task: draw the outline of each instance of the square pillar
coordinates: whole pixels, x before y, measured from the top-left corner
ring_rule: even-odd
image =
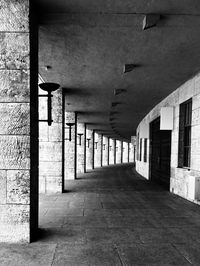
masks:
[[[103,166],[107,166],[108,164],[108,145],[109,147],[108,141],[108,137],[103,136],[103,153],[102,151],[103,157],[103,163],[102,161]]]
[[[86,126],[86,172],[93,169],[93,141],[94,143],[93,138],[93,130],[89,129]]]
[[[117,140],[116,143],[116,162],[117,164],[121,164],[121,141]]]
[[[94,149],[94,167],[101,167],[102,163],[101,164],[102,160],[102,134],[99,134],[95,132],[95,136]]]
[[[121,163],[123,163],[123,149],[124,151],[123,146],[123,141],[121,141]]]
[[[114,140],[112,139],[110,139],[110,141],[109,145],[110,143],[109,148],[109,164],[114,164]]]
[[[123,142],[123,163],[128,163],[128,143],[127,142]]]
[[[85,136],[85,124],[78,121],[77,124],[77,147],[76,145],[77,153],[77,173],[84,173],[85,171]]]
[[[0,33],[1,37],[0,54],[0,148],[0,242],[29,242],[33,240],[37,234],[38,224],[38,90],[38,77],[37,60],[38,56],[37,41],[37,31],[34,27],[32,7],[27,0],[17,1],[0,1]]]
[[[62,184],[63,174],[62,170],[63,162],[62,164],[63,154],[63,122],[62,99],[63,101],[62,88],[52,93],[52,117],[53,121],[50,127],[47,122],[41,122],[41,120],[47,120],[47,97],[39,97],[39,193],[62,193]],[[43,95],[48,94],[39,88],[39,95]],[[44,82],[39,76],[39,84]]]
[[[64,133],[64,180],[72,180],[76,179],[76,150],[77,136],[76,138],[77,132],[77,116],[75,112],[65,112]],[[64,189],[68,189],[65,187],[64,185]]]
[[[116,164],[116,140],[113,141],[114,147],[114,164]]]

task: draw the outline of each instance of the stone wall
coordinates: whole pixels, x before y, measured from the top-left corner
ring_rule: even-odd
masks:
[[[147,137],[148,139],[147,161],[145,164],[142,159],[142,161],[136,161],[136,170],[142,175],[148,179],[149,177],[149,126],[150,122],[160,116],[161,107],[167,107],[169,106],[174,108],[174,126],[172,131],[171,150],[171,170],[170,187],[170,191],[183,197],[187,199],[194,200],[200,200],[200,75],[198,75],[193,78],[185,83],[176,90],[156,106],[152,110],[146,117],[142,120],[137,129],[137,134],[139,133],[140,137]],[[188,169],[178,168],[178,149],[179,127],[179,112],[180,104],[184,102],[192,97],[192,112],[191,147],[191,167]]]
[[[62,193],[62,149],[63,141],[62,130],[63,126],[62,111],[62,88],[52,93],[52,119],[53,121],[51,126],[48,126],[47,122],[39,122],[39,193]],[[47,97],[39,97],[39,121],[47,119]],[[47,93],[43,91],[39,87],[39,95],[46,95]],[[39,76],[39,84],[45,81]]]
[[[37,72],[37,38],[31,25],[29,29],[29,2],[25,0],[18,1],[10,0],[11,1],[2,0],[0,3],[0,36],[1,40],[0,49],[0,241],[5,242],[28,242],[33,239],[34,232],[37,230],[38,220],[38,138],[37,93],[37,75],[32,71],[33,69]],[[32,47],[34,51],[31,50],[29,40],[32,40]],[[30,39],[30,31],[33,32]]]

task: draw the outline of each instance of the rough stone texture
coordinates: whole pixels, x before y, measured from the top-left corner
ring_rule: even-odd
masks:
[[[97,149],[95,144],[94,155],[94,167],[101,167],[102,163],[101,161],[102,159],[102,134],[99,134],[95,132],[95,142],[97,142]]]
[[[77,167],[77,173],[84,173],[85,161],[85,124],[78,121],[77,124],[77,155],[76,159]],[[81,138],[81,142],[78,141],[80,141],[79,137],[80,138],[78,134],[82,134]]]
[[[30,137],[28,136],[12,135],[14,136],[8,135],[0,135],[0,145],[1,149],[0,158],[0,169],[29,169],[30,167]]]
[[[62,193],[62,151],[63,147],[62,134],[62,115],[61,117],[62,109],[62,92],[60,88],[57,92],[53,92],[52,105],[52,117],[53,121],[51,126],[48,126],[47,122],[40,122],[39,125],[39,189],[40,193]],[[47,99],[44,97],[39,97],[39,120],[47,120]],[[39,88],[39,94],[44,94],[46,93]],[[38,83],[42,83],[41,79]]]
[[[114,145],[115,143],[114,139],[111,139],[110,137],[109,142],[109,165],[112,164],[114,164],[114,155],[115,149]]]
[[[12,70],[19,69],[29,69],[29,64],[30,66],[29,59],[29,34],[27,33],[22,33],[24,34],[18,33],[0,33],[0,68],[3,69],[8,69]]]
[[[38,138],[37,125],[38,121],[37,112],[37,76],[34,80],[34,73],[30,71],[30,61],[34,57],[34,63],[32,60],[32,66],[37,74],[37,60],[34,56],[38,52],[33,47],[36,43],[32,42],[33,51],[30,51],[30,40],[34,34],[30,35],[29,22],[29,1],[25,0],[2,0],[0,3],[0,241],[9,242],[29,242],[37,229],[38,215],[37,202],[38,157],[37,150]],[[31,92],[32,102],[30,107],[30,90]],[[30,158],[32,162],[30,165]]]
[[[76,133],[76,119],[77,121],[76,114],[73,112],[65,112],[65,124],[64,147],[64,179],[66,180],[71,179],[75,179],[76,177]],[[71,129],[71,141],[69,141],[69,127],[66,126],[66,123],[75,123],[75,124]]]
[[[86,140],[89,139],[90,139],[89,142],[89,148],[88,145],[88,141],[86,141],[86,171],[89,170],[91,170],[93,167],[93,130],[91,130],[87,128],[86,131]]]
[[[134,145],[131,143],[129,143],[129,162],[134,162]]]
[[[198,75],[193,78],[185,83],[176,90],[156,106],[152,110],[141,122],[138,127],[137,132],[142,133],[141,129],[144,128],[144,125],[147,125],[147,130],[146,134],[149,135],[149,123],[159,116],[161,107],[174,106],[174,129],[172,130],[171,153],[171,172],[170,187],[170,191],[183,197],[190,200],[198,200],[200,197],[200,188],[199,184],[200,168],[200,99],[200,75]],[[190,169],[178,168],[178,147],[179,125],[179,105],[184,102],[192,97],[192,109],[191,152],[191,165]],[[136,170],[142,175],[148,179],[149,177],[149,138],[148,140],[147,159],[147,163],[136,161]]]
[[[30,200],[30,175],[29,171],[19,171],[13,170],[15,171],[7,171],[7,203],[12,204],[29,204]]]
[[[6,204],[7,190],[6,184],[7,182],[7,171],[3,170],[0,170],[0,189],[1,187],[0,192],[0,204]]]
[[[103,136],[103,151],[102,149],[103,155],[103,159],[102,164],[103,162],[103,166],[107,166],[108,164],[108,147],[109,149],[108,145],[109,147],[108,142],[108,137]]]
[[[30,132],[30,121],[29,108],[30,110],[29,104],[9,103],[1,103],[0,110],[0,134],[8,134],[24,135],[28,135]]]
[[[1,87],[0,94],[1,102],[7,102],[5,103],[11,102],[15,102],[13,103],[20,102],[30,102],[30,91],[26,89],[29,87],[29,80],[30,76],[29,70],[23,70],[25,69],[17,70],[7,70],[1,69],[0,72],[0,89]]]
[[[117,149],[116,150],[116,162],[117,164],[121,164],[122,163],[121,160],[121,141],[117,140],[116,145]]]

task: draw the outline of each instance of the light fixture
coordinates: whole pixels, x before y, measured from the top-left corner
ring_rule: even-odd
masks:
[[[103,144],[103,150],[105,150],[106,144]]]
[[[83,133],[79,133],[77,134],[79,138],[79,142],[78,145],[81,146],[81,139],[83,135]]]
[[[149,14],[145,15],[145,16],[143,20],[143,30],[149,29],[150,28],[156,26],[161,17],[160,16],[159,14]]]
[[[116,96],[123,93],[126,93],[128,91],[125,89],[114,89],[114,95]]]
[[[97,146],[98,142],[95,142],[95,149],[97,149]]]
[[[68,125],[69,131],[69,138],[65,140],[67,140],[71,141],[71,135],[72,127],[73,125],[74,127],[75,123],[66,123],[67,127]]]
[[[118,151],[118,147],[116,145],[116,151]]]
[[[134,64],[125,64],[124,67],[123,72],[125,73],[130,72],[137,66]]]
[[[109,146],[111,152],[112,149],[112,146]]]
[[[48,101],[47,104],[47,120],[38,120],[41,122],[48,122],[48,126],[51,126],[52,122],[53,122],[52,117],[52,99],[50,99],[54,96],[51,94],[54,90],[55,92],[60,86],[59,84],[55,83],[40,83],[39,86],[40,88],[48,93],[47,95],[39,95],[39,97],[47,97]]]
[[[87,140],[88,144],[87,142],[88,146],[87,146],[89,149],[90,140],[92,139],[88,138],[87,137]]]

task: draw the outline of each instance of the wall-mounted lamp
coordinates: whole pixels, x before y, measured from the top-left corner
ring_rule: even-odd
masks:
[[[79,138],[78,146],[79,144],[81,147],[81,141],[83,134],[82,133],[78,133],[77,135]]]
[[[118,151],[118,147],[116,145],[116,151]]]
[[[97,149],[97,146],[98,142],[95,142],[95,149]]]
[[[106,144],[103,144],[103,150],[105,150]]]
[[[111,152],[112,149],[112,146],[109,146]]]
[[[51,98],[54,96],[51,94],[54,90],[55,92],[60,86],[59,84],[53,83],[43,83],[39,84],[39,86],[40,88],[48,93],[47,95],[39,95],[39,97],[47,97],[48,101],[47,106],[47,120],[38,120],[41,122],[48,122],[48,126],[51,126],[52,122],[53,122],[52,117],[52,102]]]
[[[65,139],[71,141],[72,140],[71,136],[72,128],[75,124],[76,123],[66,123],[67,127],[68,125],[69,132],[68,139]]]
[[[87,146],[89,149],[90,140],[92,139],[88,138],[87,139]]]

